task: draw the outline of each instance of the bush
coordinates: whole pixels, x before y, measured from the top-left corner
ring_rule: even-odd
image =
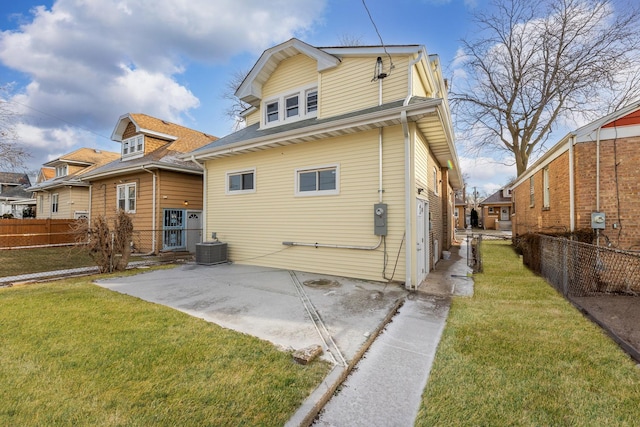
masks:
[[[88,233],[89,238],[86,246],[91,256],[98,266],[101,273],[108,273],[116,271],[122,271],[126,269],[131,252],[131,242],[133,231],[133,225],[130,216],[121,210],[113,220],[113,228],[109,227],[108,221],[105,216],[98,216],[90,227],[88,222],[81,222],[81,228],[84,228],[85,232],[78,235],[83,235]]]

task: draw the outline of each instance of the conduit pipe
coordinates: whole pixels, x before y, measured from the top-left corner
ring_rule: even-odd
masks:
[[[343,249],[366,250],[375,250],[379,248],[382,242],[383,236],[380,236],[379,240],[377,244],[373,246],[366,246],[344,245],[330,244],[314,243],[310,243],[294,242],[286,241],[282,242],[283,245],[288,246],[302,246],[320,248],[334,248]]]
[[[575,135],[570,138],[569,143],[569,188],[570,220],[570,230],[571,232],[575,231],[575,182],[574,159],[574,146],[576,138]]]

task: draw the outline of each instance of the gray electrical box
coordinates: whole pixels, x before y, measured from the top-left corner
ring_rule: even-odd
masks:
[[[591,227],[594,229],[605,229],[605,221],[606,217],[604,212],[592,212],[591,215]]]
[[[387,236],[387,204],[380,203],[374,205],[374,234],[380,236]]]

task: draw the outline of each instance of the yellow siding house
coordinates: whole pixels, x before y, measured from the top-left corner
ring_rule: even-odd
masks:
[[[229,259],[234,262],[373,280],[403,282],[408,289],[417,288],[453,241],[454,191],[462,185],[447,98],[447,89],[437,56],[428,55],[424,46],[416,45],[360,47],[313,47],[296,38],[264,51],[235,94],[250,106],[244,113],[246,127],[190,153],[189,157],[203,165],[205,172],[204,195],[205,237],[215,233],[219,240],[227,243]]]

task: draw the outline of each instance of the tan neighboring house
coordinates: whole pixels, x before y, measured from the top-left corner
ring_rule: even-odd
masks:
[[[509,185],[500,189],[483,200],[478,204],[481,211],[482,222],[484,230],[495,230],[508,231],[512,230],[511,212],[512,210],[512,191]]]
[[[36,202],[36,217],[42,219],[48,218],[55,219],[75,219],[88,217],[90,192],[89,185],[81,179],[83,175],[119,157],[118,153],[91,148],[81,148],[43,164],[44,167],[40,171],[37,183],[27,190],[33,192]],[[46,179],[50,175],[53,170],[53,177]]]
[[[264,51],[235,94],[251,106],[245,112],[246,127],[190,154],[205,167],[205,232],[208,238],[213,231],[220,241],[227,243],[229,259],[234,262],[373,280],[402,282],[409,289],[417,288],[454,240],[454,193],[462,184],[447,98],[447,88],[437,56],[428,54],[422,45],[335,47],[314,47],[295,38]]]
[[[512,185],[515,214],[513,231],[515,236],[533,232],[572,232],[580,230],[596,230],[598,244],[626,250],[640,250],[640,221],[637,216],[640,210],[640,103],[636,103],[610,114],[569,133],[526,170]]]
[[[197,163],[179,156],[217,140],[214,136],[143,114],[130,113],[119,117],[111,138],[122,145],[116,160],[100,167],[83,176],[83,182],[91,188],[91,201],[90,216],[93,221],[98,215],[110,219],[121,209],[132,215],[134,228],[134,251],[142,253],[158,253],[162,251],[195,251],[195,244],[201,242],[203,182],[203,168]]]

